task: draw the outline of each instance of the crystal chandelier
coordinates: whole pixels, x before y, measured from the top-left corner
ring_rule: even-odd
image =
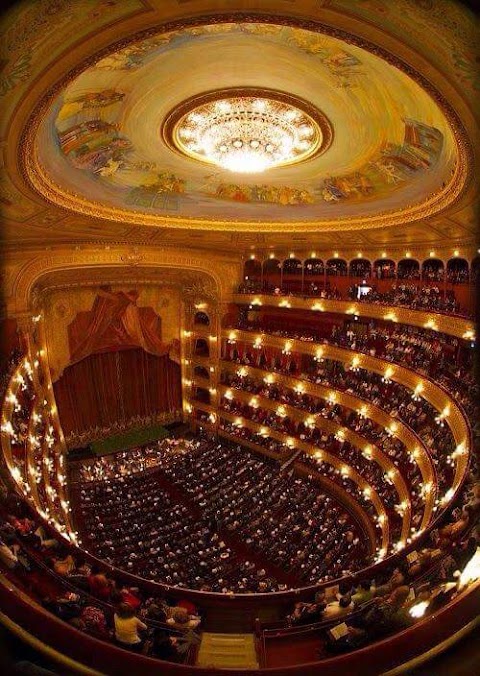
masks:
[[[322,135],[319,127],[312,117],[299,107],[278,99],[265,96],[233,96],[217,99],[197,106],[182,116],[176,124],[174,132],[174,145],[185,154],[198,160],[211,163],[231,171],[241,173],[258,173],[274,167],[295,163],[306,159],[316,152],[322,141]]]

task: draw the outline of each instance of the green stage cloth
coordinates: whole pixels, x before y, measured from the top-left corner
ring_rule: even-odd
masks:
[[[138,446],[144,445],[148,443],[168,436],[168,432],[162,425],[153,425],[153,426],[131,430],[125,433],[116,435],[100,441],[92,442],[91,447],[96,456],[101,456],[129,449]]]

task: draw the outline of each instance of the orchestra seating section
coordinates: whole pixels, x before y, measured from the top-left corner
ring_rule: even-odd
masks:
[[[210,441],[186,442],[186,451],[172,453],[170,439],[158,443],[156,466],[147,476],[136,474],[98,482],[79,483],[76,501],[81,512],[76,522],[84,524],[81,534],[83,544],[98,557],[137,575],[176,586],[215,592],[269,592],[290,587],[299,587],[333,578],[348,570],[353,573],[368,562],[362,531],[343,508],[306,478],[295,476],[293,472],[281,472],[281,466],[273,460],[246,452],[242,448]]]
[[[337,262],[280,265],[280,283],[268,272],[272,268],[248,259],[240,292],[233,294],[216,333],[207,306],[190,315],[182,336],[183,421],[190,431],[101,457],[69,458],[54,399],[43,334],[39,331],[12,352],[1,380],[3,466],[0,511],[0,600],[8,615],[46,642],[51,627],[59,630],[73,658],[88,664],[87,654],[95,649],[100,665],[114,665],[115,673],[214,673],[196,662],[207,633],[254,633],[258,670],[269,668],[277,676],[288,666],[297,674],[337,673],[340,668],[363,675],[378,658],[383,671],[419,654],[463,627],[478,602],[479,531],[478,436],[479,393],[475,377],[474,332],[452,329],[443,314],[468,316],[468,294],[455,298],[474,272],[450,265],[445,273],[429,265],[389,267],[385,264],[346,267]],[[120,640],[116,628],[124,608],[141,620],[140,643],[129,646]],[[320,312],[293,302],[308,295],[323,300],[361,301],[362,313],[327,307]],[[411,320],[386,320],[367,304],[385,304],[393,314],[408,306]],[[431,324],[415,319],[425,309],[434,317]],[[364,282],[373,288],[359,299],[357,289]],[[431,628],[435,618],[443,618],[432,640]]]

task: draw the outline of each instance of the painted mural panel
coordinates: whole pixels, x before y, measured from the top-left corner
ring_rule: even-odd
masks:
[[[104,57],[78,77],[57,97],[39,128],[37,148],[40,167],[64,192],[83,196],[94,203],[131,212],[157,213],[177,217],[234,220],[309,220],[381,213],[420,201],[447,185],[456,166],[456,151],[450,126],[438,107],[411,78],[373,54],[325,34],[276,25],[247,23],[198,26],[158,35]],[[277,168],[262,175],[240,175],[180,156],[164,143],[161,132],[163,118],[186,97],[211,89],[213,80],[220,89],[224,83],[274,88],[277,82],[320,108],[332,125],[335,138],[325,154],[294,166]],[[240,77],[237,63],[243,63]]]

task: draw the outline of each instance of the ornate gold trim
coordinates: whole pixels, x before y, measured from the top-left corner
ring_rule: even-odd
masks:
[[[470,424],[450,393],[429,379],[404,366],[386,360],[349,349],[329,344],[303,341],[299,339],[280,337],[256,331],[249,331],[238,329],[222,329],[221,334],[222,339],[227,339],[233,331],[236,335],[236,339],[250,344],[254,336],[262,336],[264,344],[282,350],[287,339],[290,343],[292,351],[315,356],[319,347],[323,350],[323,358],[349,364],[354,356],[358,357],[360,367],[383,376],[388,369],[393,369],[389,376],[393,381],[397,382],[414,391],[419,382],[423,385],[422,397],[440,412],[448,408],[450,412],[446,420],[456,444],[465,446],[466,453],[460,456],[457,460],[453,485],[455,492],[462,485],[469,467],[469,462],[472,451]]]
[[[318,297],[273,296],[259,293],[261,294],[232,294],[231,301],[239,305],[256,305],[260,307],[286,307],[281,304],[287,302],[290,309],[310,310],[314,313],[335,313],[353,316],[354,315],[370,317],[384,321],[391,321],[397,324],[407,324],[468,340],[475,336],[475,323],[471,320],[461,317],[447,315],[431,311],[415,310],[400,306],[369,303],[365,302],[325,299]],[[465,337],[466,334],[472,337]]]
[[[262,222],[262,229],[272,232],[355,230],[365,227],[377,228],[408,223],[437,214],[458,201],[466,190],[473,176],[474,153],[469,137],[456,111],[428,79],[416,71],[402,59],[369,41],[337,28],[316,21],[282,16],[239,12],[235,13],[206,14],[186,20],[171,21],[139,32],[110,45],[75,68],[53,86],[39,102],[26,123],[20,141],[20,168],[25,181],[50,203],[75,212],[104,219],[125,223],[152,226],[168,226],[183,229],[203,228],[207,230],[230,231],[234,228],[246,232],[258,230],[259,220],[228,221],[150,214],[105,206],[64,190],[46,176],[36,156],[34,140],[40,123],[55,97],[72,81],[85,70],[102,58],[137,41],[170,31],[207,24],[238,23],[242,22],[267,23],[289,26],[325,34],[366,50],[404,72],[421,86],[436,103],[448,121],[457,147],[458,157],[454,173],[448,184],[422,202],[408,206],[403,210],[391,210],[371,216],[296,222]]]

